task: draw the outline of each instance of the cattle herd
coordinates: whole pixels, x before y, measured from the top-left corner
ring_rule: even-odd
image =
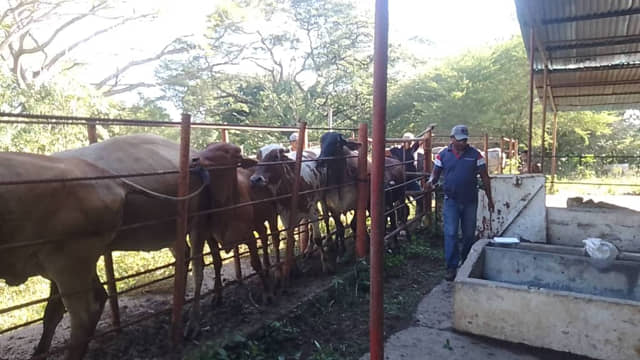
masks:
[[[56,327],[67,310],[72,325],[65,359],[82,359],[108,297],[97,275],[96,264],[100,256],[110,251],[149,251],[172,247],[175,243],[179,157],[179,144],[155,135],[128,135],[114,138],[92,145],[47,156],[21,153],[0,153],[0,277],[9,285],[19,285],[32,276],[40,275],[51,281],[51,296],[47,302],[40,341],[35,350],[35,356],[48,353]],[[214,299],[221,299],[222,293],[220,249],[230,251],[240,244],[248,246],[252,267],[260,277],[265,296],[270,296],[275,287],[268,251],[268,223],[276,261],[281,262],[277,215],[287,229],[311,223],[313,240],[304,252],[319,249],[323,270],[330,273],[336,269],[336,259],[346,251],[345,230],[341,216],[357,207],[358,143],[345,139],[341,134],[330,132],[322,135],[320,154],[304,151],[299,177],[296,177],[294,155],[278,145],[264,147],[255,159],[242,156],[240,147],[227,143],[212,143],[201,151],[191,151],[195,166],[190,177],[188,204],[189,217],[187,230],[194,283],[194,299],[186,329],[187,334],[197,333],[200,314],[200,294],[203,277],[203,248],[206,241],[212,251],[215,272]],[[384,184],[389,189],[385,201],[392,224],[405,221],[408,214],[403,183],[406,179],[402,162],[387,158]],[[291,192],[297,181],[300,193],[297,209],[291,209]],[[335,237],[328,231],[324,237],[320,230],[319,220],[329,229],[329,218],[333,219],[336,228]],[[263,259],[260,259],[254,231],[258,233],[263,247]],[[355,233],[355,215],[350,225]]]

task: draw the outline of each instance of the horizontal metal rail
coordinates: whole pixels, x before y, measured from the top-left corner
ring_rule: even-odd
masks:
[[[33,120],[8,120],[0,119],[0,123],[11,124],[53,125],[81,125],[96,124],[155,127],[180,127],[182,123],[174,121],[141,120],[131,119],[114,119],[53,115],[25,114],[21,114],[0,112],[0,117],[6,118],[29,119]],[[233,130],[277,131],[297,131],[298,127],[292,126],[292,127],[269,125],[237,124],[212,123],[198,122],[191,122],[191,128],[198,128],[220,129]],[[333,128],[334,131],[357,131],[357,128]],[[307,130],[329,130],[329,127],[308,127]]]

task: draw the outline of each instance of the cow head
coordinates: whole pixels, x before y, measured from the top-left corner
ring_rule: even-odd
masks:
[[[328,161],[339,157],[343,157],[349,154],[349,151],[345,151],[345,146],[347,150],[357,150],[361,145],[361,144],[344,139],[342,134],[334,132],[327,132],[321,136],[320,142],[321,144],[321,152],[318,158],[318,167],[326,167]]]
[[[277,148],[273,148],[262,154],[261,159],[256,168],[254,173],[250,178],[251,186],[258,187],[270,187],[274,193],[279,186],[282,180],[286,175],[285,173],[287,164],[284,162],[289,162],[294,163],[286,156],[286,149],[281,147]]]
[[[233,144],[225,143],[211,143],[202,151],[196,154],[195,158],[201,165],[206,167],[210,166],[214,167],[237,166],[248,168],[253,166],[257,163],[254,159],[245,158],[242,156],[240,147]]]

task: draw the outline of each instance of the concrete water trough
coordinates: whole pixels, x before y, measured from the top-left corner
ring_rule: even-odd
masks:
[[[611,263],[603,263],[587,257],[582,248],[553,245],[526,243],[514,245],[498,245],[486,240],[478,240],[460,270],[454,284],[454,327],[458,330],[508,341],[573,353],[600,359],[640,359],[640,254],[623,252]]]

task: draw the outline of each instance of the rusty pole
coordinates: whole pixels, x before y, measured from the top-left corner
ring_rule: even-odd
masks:
[[[547,90],[548,92],[547,83],[547,68],[545,63],[544,69],[543,82],[544,83],[543,88],[543,101],[542,124],[541,143],[540,166],[540,172],[544,174],[544,162],[545,144],[546,124],[547,102],[548,102],[547,97]]]
[[[287,233],[286,252],[286,256],[284,272],[284,282],[286,285],[289,281],[292,269],[293,269],[295,260],[294,255],[295,242],[294,235],[294,230],[298,225],[296,221],[298,210],[300,183],[300,179],[302,160],[303,151],[296,151],[296,156],[294,172],[294,181],[291,194],[291,203],[289,217],[289,222],[290,226],[286,229]],[[305,144],[306,126],[306,122],[300,122],[298,133],[298,144]]]
[[[89,120],[91,121],[88,121],[87,128],[89,144],[93,144],[98,142],[96,124],[96,123],[97,122]]]
[[[557,169],[557,160],[556,156],[557,146],[557,112],[554,112],[553,117],[553,124],[552,141],[553,139],[552,146],[552,151],[551,174],[551,189],[554,189],[556,173]]]
[[[424,135],[423,148],[424,156],[423,163],[423,167],[424,173],[428,173],[431,174],[432,170],[432,155],[431,151],[432,145],[432,130],[428,130]],[[432,224],[432,193],[433,192],[429,191],[424,194],[422,201],[423,201],[423,210],[427,220],[427,223],[430,227]],[[422,189],[425,189],[425,185],[427,180],[423,175],[422,180]]]
[[[234,267],[236,279],[240,284],[243,280],[240,255],[240,250],[238,245],[235,245],[233,256],[234,260]],[[228,129],[224,128],[220,129],[221,141],[224,143],[228,143],[229,139]],[[237,176],[234,180],[235,181],[237,180]],[[234,199],[235,204],[236,199]]]
[[[530,25],[530,38],[529,42],[530,46],[530,73],[529,96],[529,114],[528,137],[527,166],[527,173],[531,173],[532,169],[532,164],[531,160],[532,154],[532,139],[533,117],[533,107],[534,95],[533,91],[534,85],[534,71],[535,49],[535,40],[534,27]]]
[[[362,123],[359,125],[358,136],[358,140],[361,145],[358,155],[358,183],[357,187],[356,230],[356,257],[361,258],[367,256],[368,245],[366,238],[366,215],[368,196],[368,187],[369,181],[367,174],[368,135],[368,128],[366,123]]]
[[[486,132],[484,135],[483,143],[486,163],[487,170],[489,171],[489,164],[488,143],[488,135]]]
[[[109,295],[110,309],[111,307],[113,324],[116,331],[121,332],[120,328],[121,324],[119,311],[118,298],[115,276],[112,253],[109,249],[104,253],[105,273],[107,280],[107,288]],[[93,144],[98,142],[96,127],[95,121],[89,121],[87,125],[87,129],[89,144]]]
[[[177,202],[177,213],[176,240],[174,245],[176,261],[175,262],[173,304],[171,336],[174,345],[179,345],[182,341],[182,311],[185,299],[186,277],[187,270],[185,257],[187,224],[188,218],[188,200],[181,200]],[[181,134],[180,135],[180,172],[178,180],[178,191],[177,195],[180,197],[187,195],[189,190],[190,140],[190,131],[191,115],[187,114],[182,114]]]
[[[501,137],[500,142],[500,149],[498,162],[498,166],[499,174],[503,174],[503,159],[505,138],[503,137]],[[509,144],[509,152],[511,148],[511,147]]]
[[[373,110],[372,129],[373,147],[370,191],[371,197],[371,210],[370,277],[370,360],[384,360],[383,325],[384,319],[383,296],[383,271],[384,237],[385,228],[383,196],[384,190],[383,185],[385,148],[386,122],[387,80],[388,46],[388,0],[376,0],[374,48],[373,99]]]

